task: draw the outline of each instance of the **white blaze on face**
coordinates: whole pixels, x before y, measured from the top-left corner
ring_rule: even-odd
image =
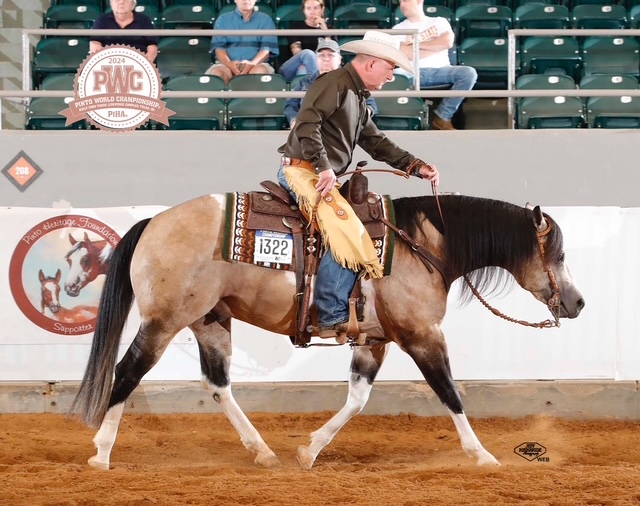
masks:
[[[48,281],[44,283],[43,288],[49,292],[51,296],[51,301],[49,305],[49,309],[54,313],[58,311],[60,307],[59,295],[58,294],[59,290],[59,286],[53,281]]]
[[[88,270],[84,270],[83,265],[83,259],[88,258],[89,252],[86,247],[80,247],[68,256],[68,262],[70,267],[65,284],[65,291],[70,295],[77,295],[82,287],[86,284],[90,273]]]

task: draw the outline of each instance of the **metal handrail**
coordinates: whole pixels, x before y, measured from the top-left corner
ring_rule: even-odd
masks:
[[[191,29],[133,29],[126,32],[127,36],[147,35],[168,36],[191,36],[198,37],[258,35],[275,36],[300,35],[309,35],[309,30],[301,29],[238,30]],[[31,81],[30,52],[29,35],[89,36],[98,33],[104,35],[123,35],[122,30],[118,29],[22,29],[22,40],[23,90],[29,90]],[[415,29],[383,29],[378,31],[400,35],[413,35],[414,43],[413,65],[415,69],[419,60],[419,31]],[[315,29],[314,35],[326,35],[363,36],[369,29]],[[414,83],[415,90],[420,90],[419,73],[416,73]]]

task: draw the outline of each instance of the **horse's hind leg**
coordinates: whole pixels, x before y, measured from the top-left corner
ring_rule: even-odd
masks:
[[[437,395],[442,403],[447,407],[457,430],[463,449],[468,456],[475,459],[478,465],[499,465],[498,461],[484,448],[473,431],[464,412],[461,397],[452,377],[446,344],[441,330],[437,327],[430,336],[412,340],[407,339],[403,344],[404,350],[413,358],[429,385]]]
[[[199,320],[190,326],[196,337],[199,347],[202,375],[202,383],[205,389],[211,392],[214,400],[218,403],[225,414],[240,436],[242,442],[247,449],[256,453],[255,464],[267,468],[280,467],[280,462],[274,453],[267,445],[236,402],[231,391],[229,371],[232,351],[230,331],[231,318],[227,318],[221,322],[215,322],[205,326],[204,318]]]
[[[88,460],[89,465],[95,468],[109,470],[110,455],[116,439],[119,425],[124,409],[126,400],[138,385],[143,377],[157,362],[176,332],[167,332],[159,328],[159,325],[143,323],[129,348],[115,369],[115,377],[107,411],[99,429],[93,441],[97,449],[97,454]]]
[[[323,426],[311,434],[311,441],[309,446],[299,446],[297,453],[297,459],[301,467],[305,469],[311,469],[320,451],[327,446],[346,423],[363,409],[368,399],[376,376],[386,356],[388,345],[373,348],[366,346],[356,347],[352,361],[348,395],[345,405]]]

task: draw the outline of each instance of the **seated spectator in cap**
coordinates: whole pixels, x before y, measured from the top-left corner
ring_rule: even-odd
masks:
[[[289,48],[291,52],[291,57],[286,60],[278,69],[278,73],[284,76],[287,81],[291,81],[298,75],[313,74],[318,71],[318,67],[315,54],[318,37],[319,36],[315,34],[310,36],[302,35],[296,35],[288,36]],[[325,30],[329,28],[325,16],[325,5],[324,0],[304,0],[302,6],[305,19],[291,21],[286,28],[298,30]]]
[[[301,79],[295,87],[293,91],[307,91],[320,75],[337,69],[341,66],[342,58],[338,44],[335,40],[319,38],[317,44],[317,48],[315,54],[317,61],[318,71]],[[294,127],[297,115],[301,105],[302,98],[288,98],[285,102],[284,113],[291,127]],[[373,98],[370,96],[367,100],[367,106],[371,112],[372,116],[378,113],[377,106]]]
[[[206,74],[219,76],[228,84],[232,76],[250,74],[274,74],[274,69],[266,60],[279,54],[277,36],[251,35],[242,36],[236,35],[234,36],[213,36],[211,44],[212,55],[215,59],[215,63],[207,70]],[[256,0],[235,0],[236,10],[221,15],[216,21],[214,26],[214,30],[275,30],[275,24],[270,16],[255,9]]]
[[[116,29],[129,30],[154,29],[151,19],[142,13],[135,12],[136,0],[110,0],[111,12],[105,13],[97,17],[91,29]],[[105,46],[119,44],[131,46],[146,54],[148,61],[154,62],[158,53],[158,38],[154,36],[136,36],[126,35],[124,31],[122,35],[114,36],[105,36],[97,34],[90,36],[90,54],[95,53]]]

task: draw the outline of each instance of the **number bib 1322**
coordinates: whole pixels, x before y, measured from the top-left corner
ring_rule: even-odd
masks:
[[[293,242],[293,236],[290,234],[261,230],[256,231],[256,237],[254,255],[254,261],[259,262],[288,264],[292,264]]]

